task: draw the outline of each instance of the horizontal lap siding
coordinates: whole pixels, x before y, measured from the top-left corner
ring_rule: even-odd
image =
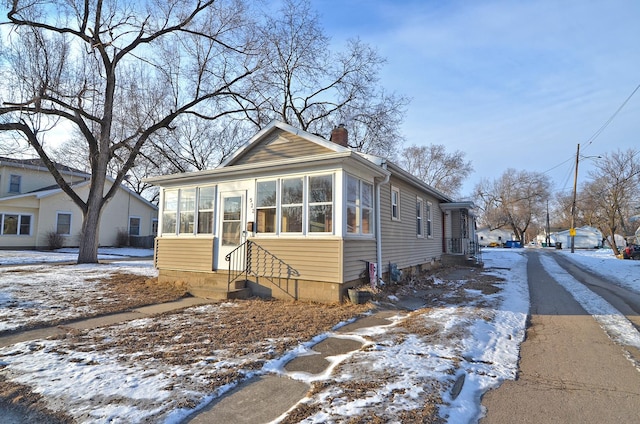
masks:
[[[392,177],[391,183],[381,187],[381,209],[383,270],[388,270],[388,263],[396,263],[400,269],[430,262],[434,259],[439,260],[442,254],[442,217],[438,201],[434,198],[403,182]],[[432,238],[426,238],[426,215],[423,210],[423,230],[425,237],[419,238],[416,234],[416,197],[422,198],[425,208],[427,202],[431,202],[432,228]],[[392,221],[391,216],[391,184],[400,190],[400,221]]]
[[[234,165],[246,164],[276,160],[309,156],[328,153],[329,150],[317,144],[310,142],[292,134],[284,133],[280,131],[273,134],[255,146],[249,151],[244,154]]]
[[[294,279],[308,280],[341,283],[342,265],[342,239],[268,239],[258,238],[252,240],[258,245],[292,268],[296,272]]]
[[[344,282],[353,281],[359,279],[361,275],[366,269],[366,262],[376,262],[376,243],[375,239],[369,239],[365,240],[357,239],[348,239],[344,241]]]
[[[157,269],[198,271],[206,271],[211,272],[213,267],[213,256],[214,250],[213,245],[214,239],[194,238],[156,238],[155,261]]]

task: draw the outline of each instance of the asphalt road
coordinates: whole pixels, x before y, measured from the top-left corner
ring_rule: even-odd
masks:
[[[640,312],[640,296],[611,284],[605,280],[583,271],[559,255],[549,251],[537,251],[529,250],[528,254],[528,275],[531,305],[530,322],[525,341],[521,345],[518,379],[503,383],[500,387],[485,394],[481,402],[487,409],[486,417],[481,420],[482,424],[543,423],[640,423],[640,373],[628,358],[640,359],[640,352],[633,348],[615,344],[591,316],[585,312],[567,291],[545,272],[539,260],[539,255],[545,254],[552,255],[576,278],[625,314],[638,328]]]

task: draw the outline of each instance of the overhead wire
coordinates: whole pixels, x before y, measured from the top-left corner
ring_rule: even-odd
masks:
[[[638,84],[632,91],[629,95],[616,110],[592,136],[588,139],[586,141],[582,149],[583,151],[590,146],[611,123],[620,112],[627,104],[630,100],[640,88],[640,84]],[[575,156],[572,156],[542,173],[545,174],[553,170],[566,164],[567,162],[575,160]],[[568,173],[567,182],[566,180],[563,186],[563,189],[557,192],[562,192],[566,190],[566,186],[575,167],[574,163]]]

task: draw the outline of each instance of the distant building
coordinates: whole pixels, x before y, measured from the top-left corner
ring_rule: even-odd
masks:
[[[64,246],[78,246],[83,218],[82,211],[58,186],[49,171],[39,159],[17,159],[0,157],[0,249],[45,249],[49,247],[48,237],[50,233],[59,234]],[[104,208],[99,229],[99,245],[104,246],[114,246],[118,244],[118,233],[128,234],[132,245],[147,245],[151,248],[153,236],[157,233],[157,207],[122,185],[115,195]],[[71,185],[81,198],[87,198],[90,184],[90,174],[56,163],[57,168],[65,180]],[[114,180],[108,180],[105,189],[109,189]]]

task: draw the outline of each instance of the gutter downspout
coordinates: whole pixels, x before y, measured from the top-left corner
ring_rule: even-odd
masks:
[[[376,261],[378,265],[377,268],[377,277],[376,286],[379,281],[382,281],[382,249],[381,228],[381,224],[380,189],[381,185],[386,184],[390,181],[390,174],[387,174],[384,179],[376,183],[376,211],[375,222],[376,230],[375,228],[376,238]],[[387,168],[386,161],[381,162],[381,167],[386,170]]]

